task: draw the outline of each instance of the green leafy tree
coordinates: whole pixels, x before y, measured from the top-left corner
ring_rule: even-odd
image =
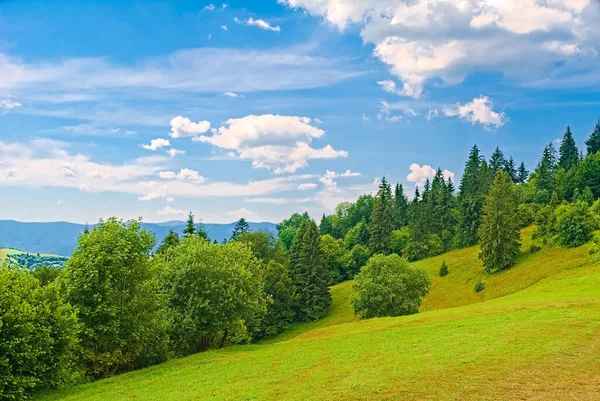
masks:
[[[566,205],[560,205],[556,210],[556,230],[558,242],[563,246],[569,247],[573,247],[581,245],[587,242],[591,239],[595,224],[594,220],[589,210],[589,206],[586,202],[580,201],[575,203]]]
[[[498,172],[491,189],[486,198],[484,209],[484,216],[479,233],[481,249],[479,256],[483,262],[486,272],[496,272],[512,265],[520,251],[520,239],[519,220],[514,186],[506,172]]]
[[[180,241],[179,235],[176,233],[171,229],[165,237],[156,252],[158,254],[162,254],[166,252],[170,249],[177,247],[179,245]]]
[[[95,376],[105,376],[133,367],[139,358],[150,353],[156,355],[155,360],[148,362],[160,362],[166,358],[167,341],[164,314],[164,299],[159,294],[157,281],[150,264],[150,254],[155,242],[154,236],[141,228],[141,221],[133,220],[125,223],[113,217],[105,221],[100,220],[99,224],[87,234],[80,236],[77,247],[66,265],[63,278],[65,298],[76,310],[79,321],[83,324],[81,339],[83,358],[88,374]]]
[[[237,236],[237,237],[234,241],[246,244],[252,251],[256,258],[263,261],[265,264],[271,261],[283,264],[286,262],[286,254],[282,245],[272,233],[264,230],[258,230],[256,231],[247,231]]]
[[[59,276],[61,272],[61,269],[55,267],[45,266],[41,266],[32,271],[31,273],[39,282],[42,287],[44,287],[55,281]]]
[[[315,222],[310,220],[303,222],[295,237],[289,253],[290,265],[290,275],[296,289],[295,304],[296,318],[301,321],[316,321],[325,315],[331,303],[331,296],[327,284],[328,276],[321,246],[321,237]]]
[[[235,239],[240,235],[249,231],[250,231],[250,227],[248,223],[244,218],[240,218],[234,227],[234,229],[232,233],[231,240]]]
[[[331,285],[336,284],[342,281],[346,278],[346,269],[349,256],[344,248],[342,240],[336,239],[329,234],[321,236],[320,248],[323,254],[323,259],[328,275],[327,285]]]
[[[287,329],[294,319],[294,302],[295,290],[287,268],[282,264],[271,260],[266,263],[264,270],[264,290],[267,300],[267,306],[265,315],[261,320],[257,330],[254,334],[255,339],[270,337]]]
[[[177,354],[186,355],[206,350],[213,346],[223,347],[227,342],[229,334],[241,328],[248,339],[258,328],[262,317],[266,311],[266,304],[263,288],[263,277],[260,264],[247,245],[235,242],[224,245],[214,245],[198,238],[190,237],[184,239],[179,247],[167,258],[159,257],[156,263],[163,275],[162,279],[163,291],[167,294],[169,311],[172,318],[170,333],[172,343]]]
[[[350,252],[348,268],[346,272],[346,279],[353,279],[355,276],[368,261],[371,256],[371,252],[365,245],[357,244],[352,248]]]
[[[391,189],[384,176],[379,186],[379,190],[374,200],[374,204],[370,227],[370,237],[369,248],[375,253],[387,253],[389,250],[389,242],[392,230],[393,230],[392,221],[393,212],[392,203]]]
[[[589,138],[585,141],[585,143],[587,147],[587,154],[589,155],[593,155],[597,153],[600,149],[600,118],[597,122],[593,131]]]
[[[410,234],[410,230],[408,227],[404,227],[401,229],[392,231],[390,242],[390,252],[394,253],[401,256],[408,242]]]
[[[309,221],[310,217],[306,211],[302,214],[295,213],[288,218],[279,223],[276,227],[278,231],[279,237],[282,244],[286,250],[289,250],[293,242],[296,233],[304,221]]]
[[[33,392],[55,388],[73,383],[80,377],[78,362],[79,351],[78,336],[80,328],[72,308],[60,296],[54,284],[41,287],[39,281],[25,271],[0,264],[0,400],[20,400],[29,398]]]
[[[577,148],[576,144],[569,126],[568,126],[564,135],[562,139],[561,144],[559,149],[559,153],[558,168],[563,168],[566,172],[576,167],[579,162],[579,152]]]
[[[423,297],[428,294],[431,283],[430,279],[426,272],[422,269],[411,266],[408,261],[395,254],[387,255],[376,255],[371,258],[356,277],[353,287],[354,293],[351,301],[356,314],[362,319],[367,319],[377,317],[406,315],[417,313],[420,307]]]
[[[596,199],[600,197],[600,179],[597,178],[600,177],[600,153],[597,152],[592,154],[588,154],[583,161],[579,163],[574,180],[574,187],[582,189],[588,186]]]

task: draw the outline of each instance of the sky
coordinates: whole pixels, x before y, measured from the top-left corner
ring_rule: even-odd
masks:
[[[600,3],[595,0],[349,0],[173,1],[60,1],[0,0],[0,220],[89,222],[114,215],[126,219],[141,217],[149,222],[185,219],[189,210],[206,223],[227,223],[240,219],[277,222],[295,212],[307,211],[315,218],[334,211],[336,204],[376,191],[382,175],[393,183],[401,183],[408,196],[439,168],[458,183],[470,149],[476,143],[488,159],[496,146],[533,170],[546,143],[559,140],[569,124],[581,150],[600,114]]]

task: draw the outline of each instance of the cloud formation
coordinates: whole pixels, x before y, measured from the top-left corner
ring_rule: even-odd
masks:
[[[265,21],[261,19],[255,19],[251,17],[246,20],[241,20],[236,17],[234,20],[236,23],[250,26],[254,26],[259,28],[263,30],[267,30],[276,32],[280,32],[281,30],[279,26],[274,26]]]
[[[151,140],[150,145],[146,144],[142,145],[143,148],[148,150],[155,151],[161,148],[171,146],[170,141],[165,139],[159,138]]]
[[[450,117],[456,116],[457,117],[473,124],[482,124],[486,130],[490,130],[492,126],[496,128],[500,128],[507,122],[508,118],[504,112],[497,112],[493,110],[493,103],[491,99],[482,95],[465,104],[457,104],[453,106],[447,106],[443,108],[444,115]]]
[[[435,175],[437,170],[428,165],[421,166],[416,163],[414,163],[409,166],[411,172],[407,175],[406,179],[410,182],[415,183],[415,185],[420,186],[424,185],[427,179],[432,180]],[[445,170],[442,172],[445,179],[454,179],[455,173]]]

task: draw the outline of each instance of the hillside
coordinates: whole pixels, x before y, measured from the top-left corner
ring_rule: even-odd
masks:
[[[417,263],[431,272],[433,286],[418,315],[356,322],[349,301],[351,281],[331,288],[334,302],[330,315],[319,322],[296,325],[278,337],[262,344],[227,348],[170,361],[162,365],[44,396],[43,400],[121,400],[134,398],[143,400],[242,399],[284,399],[288,400],[451,399],[487,400],[498,399],[561,399],[594,400],[600,398],[600,282],[600,263],[597,256],[588,254],[588,245],[573,249],[549,248],[533,254],[523,253],[514,267],[505,272],[485,277],[486,289],[477,295],[473,291],[473,281],[482,273],[476,247],[457,251]],[[442,259],[448,263],[450,274],[443,279],[436,275]],[[523,249],[527,249],[531,229],[525,229]]]
[[[83,232],[85,225],[63,222],[26,223],[9,220],[0,220],[0,247],[22,249],[30,253],[51,254],[69,256],[76,246],[79,234]],[[171,229],[181,234],[185,223],[176,221],[161,223],[144,223],[143,227],[155,234],[158,244]],[[226,238],[230,238],[235,223],[228,224],[204,224],[205,228],[210,238],[220,242]],[[251,230],[267,230],[275,233],[275,224],[266,222],[259,223],[249,223]]]

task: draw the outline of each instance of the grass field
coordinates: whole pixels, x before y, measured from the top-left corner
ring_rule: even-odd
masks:
[[[226,348],[171,361],[162,365],[42,396],[41,400],[197,400],[201,399],[234,400],[524,400],[600,400],[600,262],[587,253],[588,245],[573,249],[548,248],[534,254],[523,253],[516,266],[505,272],[491,276],[482,276],[487,286],[483,292],[475,294],[472,287],[475,279],[482,274],[476,248],[462,250],[416,263],[429,271],[433,282],[432,291],[423,304],[421,313],[410,316],[356,321],[350,305],[351,281],[332,287],[333,305],[330,316],[316,323],[298,324],[276,338],[261,344]],[[436,273],[443,258],[448,263],[450,274],[442,279]],[[524,249],[528,249],[531,228],[524,231]]]

